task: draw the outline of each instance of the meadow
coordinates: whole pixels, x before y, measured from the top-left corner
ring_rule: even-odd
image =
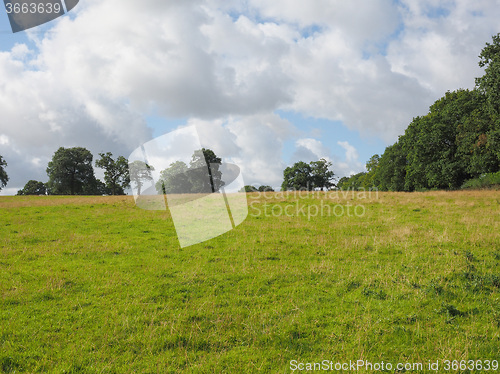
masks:
[[[500,360],[500,191],[440,191],[420,193],[337,194],[305,193],[248,194],[250,216],[235,229],[214,239],[185,248],[180,248],[169,212],[137,209],[132,197],[89,197],[23,196],[0,197],[0,373],[289,373],[305,364],[326,360],[336,363],[362,360],[374,363],[386,362],[395,366],[380,372],[396,372],[395,363],[423,363],[426,372],[479,372],[467,368],[445,371],[444,360]],[[428,362],[440,362],[438,371],[426,370]]]

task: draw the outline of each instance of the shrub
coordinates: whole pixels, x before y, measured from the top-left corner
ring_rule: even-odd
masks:
[[[493,173],[482,174],[480,177],[468,180],[462,185],[461,189],[477,189],[494,188],[496,189],[500,187],[500,170],[499,172]]]

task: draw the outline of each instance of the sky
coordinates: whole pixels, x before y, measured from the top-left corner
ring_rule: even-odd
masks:
[[[298,161],[330,160],[337,178],[364,171],[366,161],[396,141],[414,117],[426,114],[430,105],[448,91],[474,87],[475,78],[484,74],[478,65],[478,55],[487,42],[500,31],[500,0],[245,0],[228,2],[223,0],[82,0],[70,13],[40,27],[13,34],[4,8],[0,13],[0,153],[6,161],[10,181],[0,194],[15,194],[30,179],[47,182],[46,167],[58,147],[85,147],[93,153],[108,152],[126,157],[145,142],[185,126],[196,126],[202,146],[212,149],[222,160],[239,164],[246,184],[281,186],[284,168]],[[96,175],[102,178],[102,170],[96,168]]]

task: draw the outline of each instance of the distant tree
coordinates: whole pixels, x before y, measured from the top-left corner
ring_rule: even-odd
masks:
[[[246,185],[242,188],[241,188],[239,192],[247,192],[245,193],[258,192],[259,190],[259,189],[251,185]]]
[[[47,190],[46,185],[42,182],[34,180],[29,180],[26,184],[23,189],[18,191],[17,195],[45,195],[47,194]]]
[[[149,165],[142,161],[135,161],[129,164],[129,173],[130,181],[136,185],[137,191],[137,195],[141,195],[143,185],[147,182],[153,180],[152,171],[154,171],[154,167]]]
[[[93,157],[90,151],[81,147],[67,148],[61,147],[55,153],[47,168],[47,173],[49,177],[48,186],[51,194],[64,195],[87,194],[91,195],[100,193],[97,189],[98,184],[93,172],[92,161]]]
[[[490,112],[495,118],[496,121],[500,115],[500,33],[492,37],[493,43],[487,43],[479,55],[480,59],[479,64],[480,67],[485,67],[485,74],[481,77],[476,79],[476,85],[480,91],[482,93],[486,96],[487,102]]]
[[[7,162],[5,161],[1,155],[0,156],[0,190],[6,186],[9,179],[9,178],[5,170],[6,165],[7,167]]]
[[[158,193],[173,193],[177,194],[184,193],[210,193],[217,192],[226,184],[222,179],[222,173],[220,170],[222,159],[217,157],[213,151],[209,149],[202,148],[193,153],[189,166],[184,162],[179,160],[174,162],[166,169],[161,171],[159,180],[155,186]]]
[[[322,192],[324,189],[328,189],[334,186],[332,181],[334,177],[334,172],[328,169],[333,164],[323,158],[318,161],[314,161],[310,163],[311,169],[311,181],[314,188],[320,188]]]
[[[350,176],[349,178],[341,179],[338,184],[339,188],[343,190],[358,190],[364,188],[366,189],[370,187],[368,186],[367,185],[366,181],[367,173],[365,172],[361,172]]]
[[[111,151],[106,153],[99,153],[100,159],[95,162],[96,166],[105,170],[105,178],[106,186],[112,195],[125,195],[124,189],[130,185],[130,179],[128,161],[123,156],[119,156],[116,160],[113,159]]]
[[[295,163],[292,167],[287,167],[284,171],[284,180],[281,187],[283,191],[290,190],[313,190],[312,177],[312,169],[310,165],[302,161],[300,161]]]
[[[467,90],[460,90],[453,92],[447,92],[445,96],[438,100],[431,106],[428,114],[422,117],[416,117],[408,127],[400,141],[408,163],[406,168],[405,189],[409,191],[422,188],[435,188],[439,189],[460,187],[469,176],[466,166],[459,154],[457,146],[458,126],[466,120],[480,103],[476,99],[475,92]]]
[[[265,185],[261,185],[258,189],[259,192],[274,192],[274,190],[271,186]]]
[[[203,149],[195,151],[190,162],[190,169],[189,173],[192,185],[192,192],[196,193],[213,192],[219,191],[225,184],[222,180],[222,174],[219,169],[222,161],[221,158],[217,157],[213,151],[209,149],[201,148]],[[207,173],[207,166],[208,168],[208,176]]]
[[[337,184],[338,189],[345,190],[347,190],[349,185],[349,181],[350,177],[345,176],[341,178],[340,178]]]
[[[396,142],[393,146],[388,146],[380,158],[378,163],[377,172],[377,188],[383,191],[403,191],[405,186],[406,170],[407,163],[405,154],[399,142]]]
[[[284,171],[284,180],[281,187],[282,191],[291,190],[313,190],[316,188],[327,189],[333,186],[332,180],[335,174],[329,169],[332,164],[324,159],[320,159],[319,161],[313,161],[308,164],[302,161],[297,162],[291,167],[287,167]]]
[[[157,182],[155,186],[156,190],[161,194],[171,193],[175,194],[190,193],[193,188],[188,172],[189,168],[183,161],[176,161],[170,165],[167,169],[163,170],[160,174],[160,178]]]
[[[366,164],[366,168],[368,172],[369,173],[376,170],[378,166],[380,160],[380,156],[378,154],[374,154]]]
[[[378,178],[380,156],[378,154],[374,154],[369,160],[366,164],[367,174],[364,180],[365,188],[369,188],[376,187],[379,185],[379,176]]]

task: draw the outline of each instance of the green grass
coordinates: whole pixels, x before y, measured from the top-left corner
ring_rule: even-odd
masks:
[[[169,212],[138,210],[131,197],[0,197],[0,372],[109,373],[290,373],[290,361],[315,362],[325,359],[341,362],[362,359],[374,362],[418,362],[499,358],[500,332],[500,195],[496,190],[416,193],[381,193],[370,198],[353,195],[299,196],[267,193],[265,197],[249,193],[250,216],[234,230],[209,241],[180,249]],[[265,203],[276,215],[288,205],[300,204],[307,211],[311,206],[364,205],[364,216],[307,216],[292,210],[279,216],[265,215]]]

